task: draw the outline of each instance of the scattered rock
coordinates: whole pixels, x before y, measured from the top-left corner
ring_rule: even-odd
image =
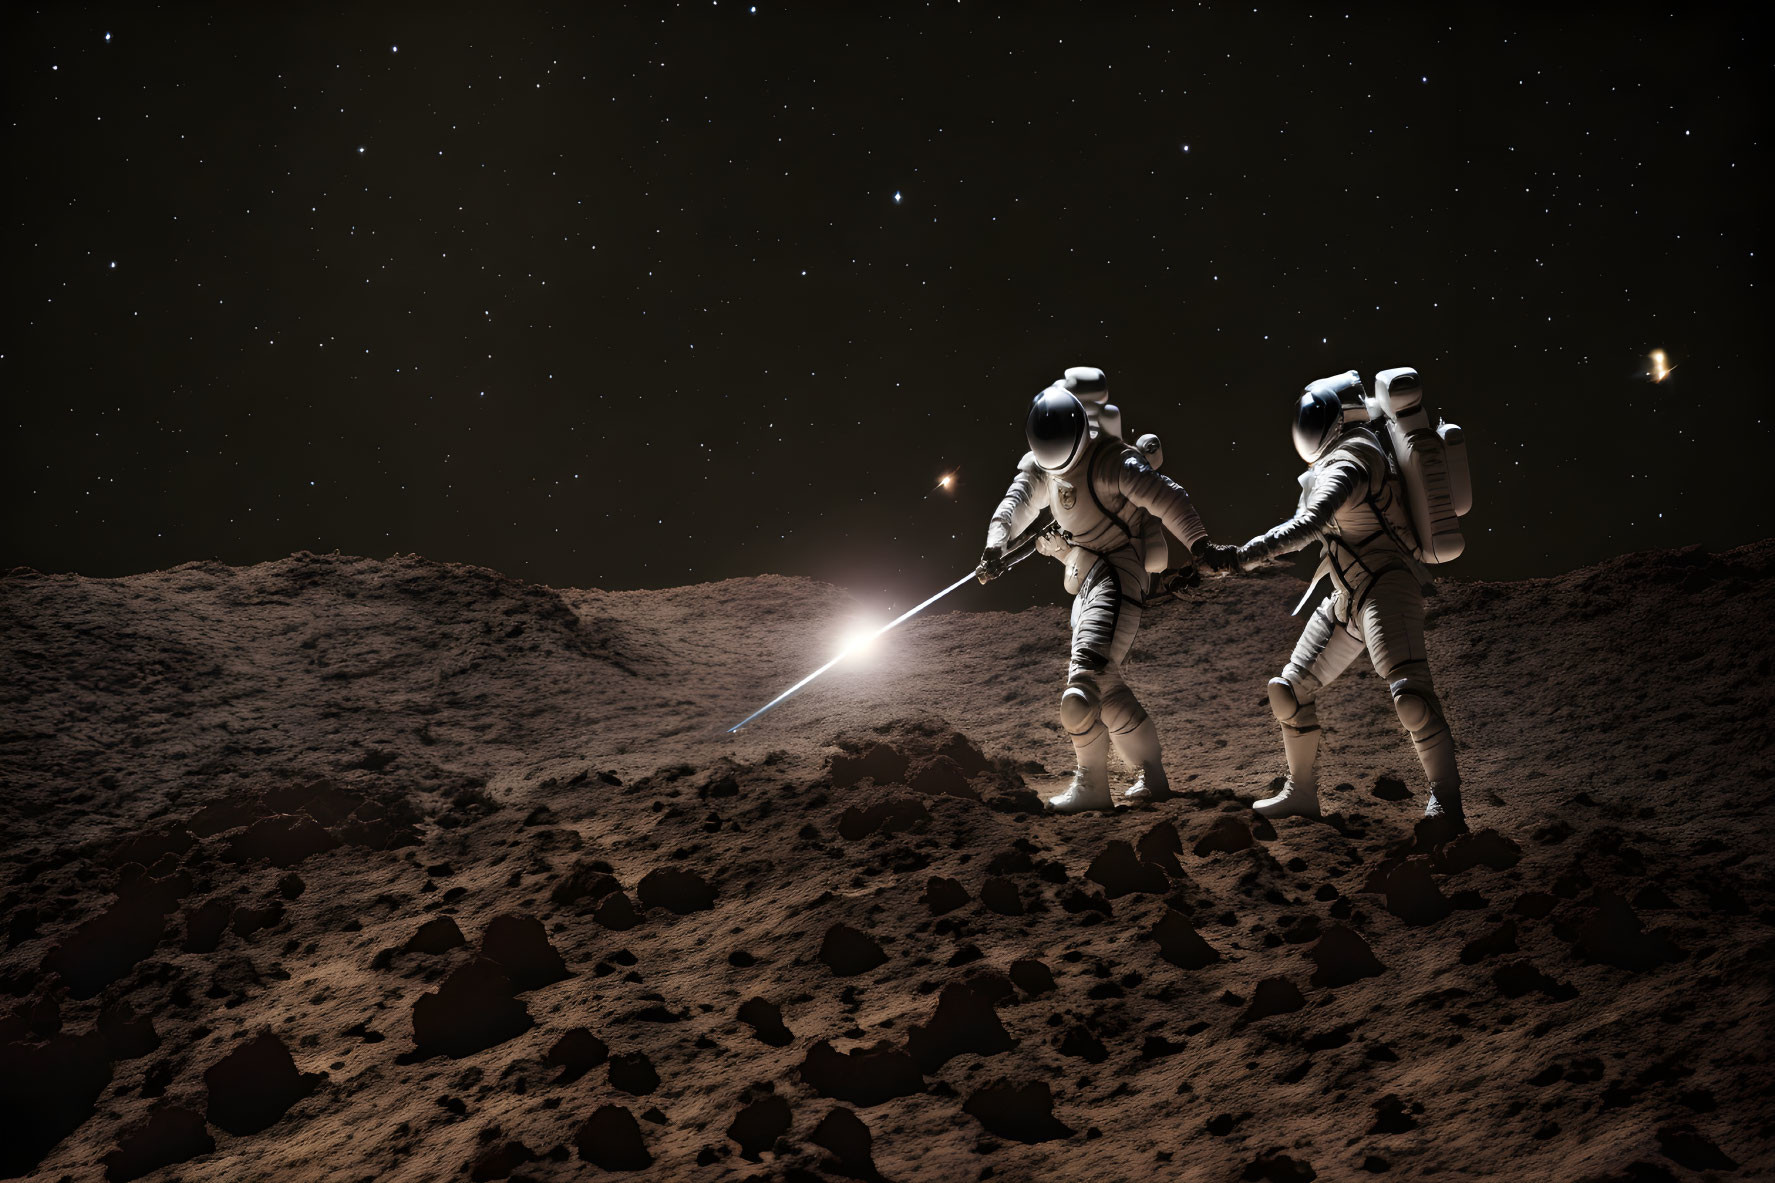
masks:
[[[971,898],[960,882],[952,878],[933,876],[928,881],[921,901],[933,916],[944,914],[966,905]]]
[[[209,953],[215,951],[228,924],[233,909],[225,899],[211,899],[185,913],[186,935],[182,946],[184,951],[194,953]]]
[[[839,1054],[825,1039],[810,1047],[800,1069],[801,1078],[818,1093],[865,1108],[899,1097],[921,1092],[925,1082],[911,1056],[883,1040],[869,1048]]]
[[[1274,1015],[1298,1011],[1305,1006],[1305,998],[1292,982],[1282,977],[1270,977],[1260,981],[1255,988],[1251,1002],[1239,1019],[1239,1025],[1245,1025]]]
[[[1216,852],[1232,852],[1250,848],[1255,842],[1250,826],[1240,817],[1230,814],[1220,814],[1194,845],[1193,850],[1196,856],[1203,857]]]
[[[470,1055],[517,1036],[534,1025],[525,1004],[515,998],[517,988],[503,966],[482,957],[453,971],[438,990],[419,996],[412,1008],[415,1048],[422,1055],[440,1054],[456,1058]]]
[[[1091,1063],[1101,1063],[1107,1059],[1108,1055],[1107,1049],[1099,1038],[1087,1028],[1079,1024],[1074,1024],[1065,1031],[1058,1042],[1057,1049],[1062,1055],[1083,1059]]]
[[[1201,936],[1183,914],[1167,906],[1157,923],[1145,935],[1158,943],[1161,957],[1167,962],[1188,970],[1199,970],[1220,960],[1220,953]]]
[[[760,1161],[761,1153],[772,1146],[790,1127],[792,1120],[791,1109],[786,1100],[773,1094],[764,1097],[742,1108],[726,1130],[727,1137],[740,1144],[742,1157],[754,1162]]]
[[[1368,977],[1378,976],[1386,970],[1361,936],[1346,926],[1334,924],[1326,928],[1308,955],[1317,966],[1309,981],[1314,987],[1340,987]]]
[[[1183,849],[1182,841],[1174,825],[1168,821],[1162,821],[1155,824],[1142,834],[1134,846],[1141,861],[1157,866],[1168,875],[1182,878],[1184,871],[1178,857]]]
[[[1378,776],[1371,790],[1372,795],[1384,801],[1397,802],[1409,799],[1412,795],[1411,790],[1403,781],[1391,776],[1383,774]]]
[[[625,931],[642,923],[642,916],[627,895],[619,892],[606,896],[596,909],[593,916],[594,921],[602,927],[615,931]]]
[[[403,947],[404,951],[426,954],[440,954],[465,945],[466,941],[455,920],[445,915],[427,921],[418,928]]]
[[[536,1160],[538,1156],[523,1142],[512,1139],[482,1151],[470,1163],[469,1172],[472,1183],[485,1183],[492,1180],[508,1178],[522,1165]]]
[[[1056,985],[1052,972],[1046,964],[1034,958],[1021,958],[1012,962],[1009,971],[1009,977],[1018,989],[1030,996],[1037,996],[1053,991]]]
[[[681,915],[713,908],[716,889],[696,873],[673,868],[656,868],[642,877],[637,888],[642,908],[662,907]]]
[[[237,1136],[256,1133],[276,1123],[295,1102],[308,1095],[323,1078],[321,1074],[300,1074],[286,1045],[275,1035],[266,1030],[239,1045],[203,1073],[208,1095],[206,1116],[209,1123]]]
[[[601,861],[576,860],[567,874],[560,879],[550,891],[550,901],[561,906],[568,906],[587,899],[596,901],[611,893],[621,891],[621,885],[611,873],[611,866]]]
[[[1689,1125],[1662,1127],[1657,1134],[1661,1154],[1687,1169],[1698,1171],[1734,1171],[1740,1165],[1712,1141]]]
[[[1645,932],[1636,914],[1623,898],[1611,891],[1599,887],[1588,901],[1593,910],[1578,930],[1574,946],[1586,960],[1608,964],[1635,971],[1643,971],[1664,962],[1680,959],[1681,953],[1663,932]]]
[[[541,921],[532,915],[502,914],[490,922],[482,937],[482,956],[502,966],[518,991],[532,990],[569,977],[564,961],[550,943]]]
[[[1014,881],[1007,877],[994,875],[987,878],[981,887],[981,902],[988,910],[1001,915],[1016,916],[1024,914],[1025,909],[1018,889]]]
[[[912,766],[908,780],[909,786],[917,792],[932,795],[946,795],[977,801],[980,795],[970,786],[967,775],[957,761],[945,755],[939,754]]]
[[[752,1028],[757,1039],[771,1046],[778,1047],[788,1046],[794,1036],[784,1024],[779,1007],[762,998],[752,998],[740,1006],[737,1018]]]
[[[573,1141],[582,1159],[609,1171],[628,1171],[643,1170],[652,1165],[654,1159],[647,1149],[636,1119],[628,1109],[620,1105],[607,1104],[601,1106],[574,1132]]]
[[[1452,874],[1480,865],[1499,870],[1506,870],[1516,865],[1521,859],[1521,847],[1494,829],[1486,829],[1475,834],[1459,835],[1440,850],[1440,868]]]
[[[872,1135],[867,1125],[852,1110],[834,1106],[809,1133],[809,1140],[829,1151],[836,1159],[835,1168],[837,1172],[854,1178],[873,1179],[878,1175],[872,1156]]]
[[[873,743],[858,751],[836,753],[832,758],[830,768],[833,784],[838,787],[853,787],[868,779],[877,785],[903,782],[908,766],[907,756],[887,744]]]
[[[245,831],[230,842],[223,856],[229,862],[243,862],[263,859],[280,868],[293,867],[311,856],[340,846],[339,840],[312,817],[302,814],[275,814],[253,822]]]
[[[1017,1044],[1005,1029],[995,1010],[993,994],[972,982],[950,983],[942,989],[936,1009],[925,1025],[910,1027],[906,1049],[923,1074],[932,1075],[954,1056],[970,1052],[985,1056],[1010,1050]]]
[[[238,937],[247,940],[262,929],[272,927],[282,921],[284,910],[282,902],[274,901],[264,907],[257,908],[248,906],[237,907],[232,911],[230,927]]]
[[[1075,1131],[1053,1116],[1051,1089],[1045,1080],[1017,1085],[1001,1078],[975,1091],[963,1104],[963,1111],[978,1120],[989,1131],[999,1136],[1030,1144],[1069,1137]]]
[[[841,977],[856,976],[879,966],[887,960],[887,955],[872,938],[844,924],[833,924],[825,933],[818,955],[818,960],[827,965],[834,975]]]
[[[82,924],[43,959],[43,969],[59,975],[75,999],[89,999],[133,969],[135,965],[154,951],[164,933],[166,914],[177,907],[178,899],[190,890],[190,881],[182,876],[156,880],[140,877],[120,887],[118,896],[101,914]]]
[[[651,1059],[642,1051],[609,1057],[608,1080],[612,1087],[635,1096],[649,1095],[659,1087],[660,1079]]]
[[[571,1083],[608,1059],[608,1046],[585,1027],[575,1027],[563,1034],[551,1047],[544,1059],[545,1065],[561,1067],[553,1083],[560,1084]]]
[[[897,795],[874,803],[865,808],[847,807],[841,815],[837,827],[841,836],[849,841],[857,841],[873,833],[892,834],[910,831],[930,821],[930,815],[923,802],[913,796]]]
[[[1148,1036],[1143,1041],[1139,1058],[1143,1063],[1175,1055],[1185,1050],[1187,1045],[1182,1042],[1175,1042],[1163,1036]]]
[[[1138,859],[1133,846],[1123,840],[1111,840],[1086,869],[1086,878],[1103,886],[1107,898],[1113,900],[1132,893],[1162,894],[1169,890],[1170,885],[1165,873],[1160,867]]]
[[[160,1107],[151,1112],[146,1122],[131,1129],[121,1137],[116,1147],[103,1157],[107,1183],[127,1183],[162,1167],[184,1162],[214,1150],[215,1144],[202,1116],[184,1107],[169,1105]]]
[[[1385,888],[1388,910],[1410,925],[1419,926],[1434,923],[1446,917],[1451,909],[1449,902],[1431,876],[1429,857],[1412,855],[1401,863],[1386,877]]]
[[[1389,1094],[1374,1105],[1375,1117],[1368,1131],[1369,1134],[1391,1134],[1402,1133],[1417,1128],[1418,1123],[1407,1111],[1405,1103],[1395,1094]]]
[[[78,1036],[56,1035],[41,1043],[0,1043],[0,1117],[8,1136],[0,1139],[0,1176],[9,1178],[30,1172],[57,1144],[92,1115],[96,1101],[113,1076],[102,1036],[95,1033]]]
[[[1241,1178],[1248,1181],[1267,1181],[1271,1183],[1310,1183],[1318,1177],[1314,1168],[1304,1160],[1298,1160],[1278,1150],[1258,1157],[1244,1169]]]

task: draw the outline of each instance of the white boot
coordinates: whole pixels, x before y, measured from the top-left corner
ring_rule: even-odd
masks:
[[[1132,803],[1152,803],[1166,800],[1171,797],[1168,779],[1162,765],[1160,745],[1156,727],[1151,718],[1146,718],[1135,728],[1127,733],[1111,736],[1113,745],[1125,763],[1138,772],[1135,781],[1125,792],[1125,799]]]
[[[1309,782],[1303,786],[1296,786],[1292,780],[1285,780],[1282,788],[1276,795],[1253,802],[1253,810],[1271,820],[1293,816],[1320,817],[1320,805],[1315,784]]]
[[[1453,779],[1442,782],[1433,782],[1423,818],[1436,824],[1437,829],[1446,831],[1450,837],[1456,834],[1469,832],[1464,812],[1459,779]]]
[[[1109,738],[1107,730],[1100,722],[1083,735],[1074,738],[1077,767],[1070,788],[1046,802],[1048,812],[1068,814],[1094,810],[1111,810],[1114,806],[1108,783],[1108,764]]]
[[[1168,779],[1162,768],[1154,768],[1143,771],[1130,787],[1125,791],[1124,796],[1127,801],[1134,804],[1153,803],[1169,800],[1173,795],[1169,787]]]
[[[1051,813],[1070,814],[1089,811],[1113,811],[1114,803],[1109,790],[1106,770],[1100,771],[1080,769],[1075,772],[1071,785],[1064,792],[1046,801],[1046,809]]]

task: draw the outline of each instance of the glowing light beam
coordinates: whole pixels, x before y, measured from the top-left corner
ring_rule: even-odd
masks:
[[[853,636],[850,641],[836,656],[729,729],[727,733],[732,734],[788,698],[834,667],[852,653],[871,644],[879,637],[949,594],[975,579],[973,571],[888,623],[872,631]]]

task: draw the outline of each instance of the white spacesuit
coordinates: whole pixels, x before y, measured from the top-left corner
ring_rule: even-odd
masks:
[[[1277,555],[1297,551],[1318,540],[1323,546],[1322,561],[1312,583],[1329,574],[1334,589],[1314,610],[1282,674],[1268,683],[1269,701],[1282,727],[1288,778],[1278,795],[1257,801],[1253,807],[1266,817],[1319,816],[1316,765],[1320,736],[1316,698],[1365,648],[1378,675],[1387,682],[1399,717],[1413,743],[1431,787],[1425,815],[1452,830],[1465,830],[1452,736],[1434,689],[1425,649],[1423,583],[1428,574],[1411,555],[1410,526],[1398,480],[1376,435],[1360,424],[1346,423],[1337,383],[1353,384],[1352,401],[1361,399],[1361,381],[1353,375],[1312,385],[1296,404],[1295,446],[1310,467],[1299,479],[1303,491],[1294,517],[1237,549],[1235,561],[1245,571]],[[1219,566],[1234,558],[1216,551],[1203,556],[1204,566]]]
[[[1123,679],[1121,669],[1138,629],[1149,579],[1149,556],[1163,568],[1165,555],[1148,556],[1156,530],[1149,529],[1150,514],[1195,551],[1207,545],[1207,535],[1184,489],[1154,469],[1141,449],[1124,443],[1070,391],[1059,384],[1040,393],[1032,403],[1025,432],[1031,449],[1018,464],[1018,474],[991,519],[981,563],[982,580],[997,574],[1009,542],[1030,526],[1043,509],[1051,511],[1060,533],[1043,538],[1039,549],[1066,564],[1066,587],[1073,592],[1071,657],[1059,715],[1074,744],[1078,769],[1070,787],[1048,803],[1051,810],[1064,813],[1114,808],[1108,785],[1108,750],[1111,744],[1137,775],[1127,794],[1131,801],[1157,800],[1169,795],[1157,731]]]

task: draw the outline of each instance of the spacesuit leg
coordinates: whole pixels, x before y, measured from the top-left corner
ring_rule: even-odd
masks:
[[[1146,572],[1117,569],[1114,576],[1120,585],[1122,602],[1109,643],[1109,662],[1098,678],[1102,697],[1101,718],[1108,729],[1113,749],[1133,772],[1134,780],[1125,793],[1128,800],[1137,803],[1164,800],[1170,796],[1157,728],[1124,679],[1121,665],[1131,650],[1140,625],[1143,610],[1142,593],[1147,582]]]
[[[1060,718],[1074,745],[1077,768],[1071,787],[1048,803],[1051,810],[1064,813],[1113,808],[1108,786],[1108,755],[1112,740],[1111,724],[1130,734],[1138,730],[1145,717],[1121,677],[1119,663],[1132,645],[1132,635],[1138,626],[1139,604],[1126,602],[1117,573],[1101,561],[1087,576],[1074,601],[1073,633],[1067,683],[1060,704]]]
[[[1425,817],[1446,817],[1456,830],[1465,828],[1453,739],[1440,701],[1435,691],[1425,648],[1423,594],[1413,574],[1399,569],[1382,575],[1371,589],[1362,607],[1362,630],[1376,671],[1388,684],[1399,718],[1410,736],[1429,782],[1430,794]]]
[[[1288,777],[1278,794],[1255,802],[1253,808],[1265,817],[1318,816],[1320,811],[1317,792],[1316,763],[1321,735],[1315,698],[1320,689],[1335,680],[1363,650],[1363,642],[1356,632],[1336,619],[1336,594],[1327,597],[1316,607],[1280,677],[1272,678],[1268,686],[1270,705],[1281,726]]]

